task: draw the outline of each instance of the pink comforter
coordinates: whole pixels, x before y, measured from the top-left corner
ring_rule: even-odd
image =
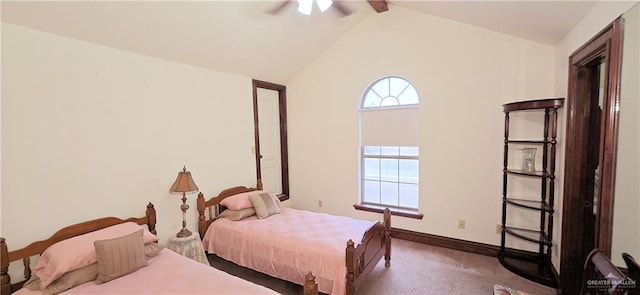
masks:
[[[89,282],[75,287],[60,294],[183,294],[278,294],[272,290],[245,280],[236,277],[214,268],[184,257],[168,249],[163,249],[159,255],[148,260],[149,265],[129,274],[106,283],[98,285],[93,282]],[[38,291],[33,291],[23,288],[14,294],[22,295],[43,294]]]
[[[236,222],[222,218],[212,223],[203,239],[205,250],[235,263],[300,285],[307,272],[312,271],[316,275],[320,292],[334,294],[345,294],[346,280],[345,250],[347,241],[351,239],[357,244],[361,241],[364,232],[374,223],[367,221],[289,208],[282,208],[282,213],[271,216],[265,219],[258,219],[254,216]]]

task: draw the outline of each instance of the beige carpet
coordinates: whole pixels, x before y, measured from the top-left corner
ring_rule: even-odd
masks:
[[[391,268],[386,269],[382,260],[367,280],[367,284],[359,290],[358,295],[377,294],[426,294],[493,294],[493,284],[499,284],[535,295],[556,294],[556,290],[524,279],[510,272],[500,265],[497,258],[474,254],[396,239],[394,238],[392,251]],[[300,286],[240,267],[210,254],[209,259],[213,266],[238,276],[265,286],[283,294],[297,295],[302,293]]]
[[[386,270],[381,263],[369,276],[370,284],[365,285],[358,294],[493,294],[493,284],[499,284],[526,292],[530,294],[556,294],[556,290],[524,279],[512,273],[500,265],[496,258],[401,240],[393,239],[392,267]]]

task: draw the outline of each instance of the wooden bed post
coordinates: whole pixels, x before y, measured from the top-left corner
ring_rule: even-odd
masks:
[[[356,265],[354,262],[354,256],[355,252],[354,243],[351,239],[347,242],[346,253],[347,270],[346,279],[346,295],[354,295],[355,291],[355,282],[356,276],[355,272],[356,270],[354,269]]]
[[[391,251],[391,234],[390,230],[391,222],[391,216],[389,208],[386,208],[384,212],[384,216],[383,218],[384,222],[384,226],[385,234],[384,232],[385,246],[385,267],[388,268],[390,267]]]
[[[150,201],[149,203],[146,210],[147,224],[149,231],[155,235],[157,235],[156,226],[157,221],[156,218],[156,212],[154,206]]]
[[[318,286],[316,281],[316,277],[310,270],[307,275],[305,277],[305,282],[303,288],[303,295],[318,295]]]
[[[202,239],[205,233],[206,227],[207,226],[204,213],[205,209],[205,200],[204,196],[202,192],[198,192],[197,203],[197,208],[199,216],[198,217],[198,225],[200,238]]]
[[[8,251],[5,239],[0,237],[0,295],[10,295],[11,291],[10,277],[8,273],[9,262],[8,259]]]

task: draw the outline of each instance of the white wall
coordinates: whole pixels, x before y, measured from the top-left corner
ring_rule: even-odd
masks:
[[[48,237],[56,230],[68,224],[104,216],[128,217],[144,215],[145,205],[153,201],[158,212],[158,231],[162,243],[181,229],[180,196],[167,193],[169,188],[185,164],[202,192],[210,196],[231,185],[253,185],[255,181],[255,164],[251,149],[253,145],[253,123],[251,79],[148,57],[13,25],[2,24],[2,197],[1,201],[2,233],[11,249],[26,246],[27,242]],[[195,196],[189,194],[188,228],[197,233]]]
[[[621,82],[619,130],[616,175],[612,246],[612,257],[617,265],[625,265],[621,257],[622,252],[626,252],[639,259],[640,255],[640,207],[640,163],[640,3],[635,6],[624,14],[625,27]]]
[[[632,6],[636,3],[632,1],[622,2],[606,1],[602,1],[595,4],[593,7],[583,18],[563,39],[556,47],[555,70],[555,96],[560,97],[567,97],[568,89],[568,69],[569,56],[576,50]],[[555,207],[558,214],[554,226],[554,234],[556,246],[552,261],[557,270],[560,271],[560,255],[561,247],[560,240],[562,225],[562,211],[563,189],[562,185],[564,181],[563,175],[564,169],[564,158],[565,148],[563,140],[566,132],[565,128],[566,124],[565,118],[567,108],[563,106],[560,118],[559,125],[558,164],[558,176],[556,180],[559,185],[556,188],[556,202]]]
[[[426,233],[497,245],[501,242],[495,229],[501,218],[503,127],[502,103],[519,100],[549,97],[553,94],[554,47],[549,46],[394,6],[383,14],[371,14],[288,83],[289,155],[292,203],[296,207],[367,219],[378,219],[381,215],[354,210],[351,205],[358,202],[358,104],[360,97],[369,84],[386,75],[399,75],[413,82],[421,96],[420,119],[420,210],[425,216],[423,221],[394,216],[391,223],[395,227]],[[457,219],[466,219],[466,230],[457,229]],[[318,207],[318,200],[323,200],[324,207]]]

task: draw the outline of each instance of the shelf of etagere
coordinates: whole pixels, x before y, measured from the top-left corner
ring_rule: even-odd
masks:
[[[538,211],[543,210],[550,213],[553,213],[554,211],[546,202],[531,200],[512,198],[506,198],[506,202],[512,205],[520,207],[529,209],[538,210]]]
[[[548,177],[551,175],[548,173],[546,173],[542,171],[529,172],[521,170],[515,169],[506,169],[506,173],[512,174],[525,176],[540,177],[540,178],[544,177]]]
[[[527,241],[539,244],[544,244],[548,246],[552,245],[546,236],[544,232],[537,230],[526,229],[520,228],[504,226],[504,231],[514,236]]]

